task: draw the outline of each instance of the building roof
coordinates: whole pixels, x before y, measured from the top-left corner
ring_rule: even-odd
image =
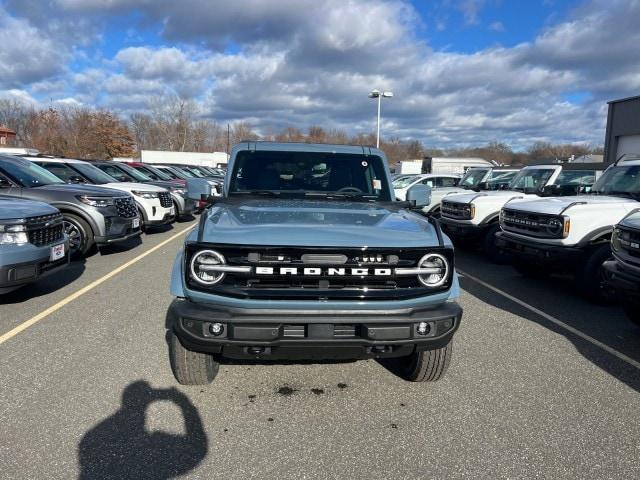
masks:
[[[612,100],[607,102],[608,104],[612,104],[617,103],[640,99],[640,95],[636,95],[638,96],[633,96],[620,99]]]
[[[16,132],[4,126],[0,126],[0,135],[15,136],[16,136]]]

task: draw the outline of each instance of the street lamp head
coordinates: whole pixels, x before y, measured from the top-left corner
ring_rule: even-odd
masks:
[[[369,92],[368,97],[371,98],[376,98],[380,97],[382,93],[379,90],[375,89],[370,93]]]
[[[389,98],[393,97],[393,92],[389,91],[386,91],[382,93],[382,96],[385,97]]]

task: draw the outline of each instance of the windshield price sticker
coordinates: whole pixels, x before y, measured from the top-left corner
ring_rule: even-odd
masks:
[[[377,179],[373,179],[372,184],[374,190],[378,190],[382,189],[382,187],[381,180]]]

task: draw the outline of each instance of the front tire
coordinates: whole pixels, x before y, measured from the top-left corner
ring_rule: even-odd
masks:
[[[70,254],[73,257],[84,257],[90,252],[94,245],[94,234],[89,224],[82,218],[73,214],[63,213],[63,226],[65,233],[69,236]]]
[[[488,229],[483,240],[483,250],[484,254],[488,257],[490,261],[496,264],[502,264],[506,263],[506,255],[500,251],[496,244],[496,234],[501,230],[499,224],[495,224]]]
[[[595,303],[608,305],[615,302],[615,294],[612,288],[607,286],[606,278],[603,267],[604,262],[613,258],[609,244],[608,243],[595,248],[590,254],[582,266],[576,273],[576,286],[581,294],[588,300]]]
[[[181,385],[205,385],[211,383],[216,376],[219,370],[219,363],[215,361],[211,354],[200,353],[191,351],[184,347],[173,331],[170,331],[168,340],[169,346],[169,354],[171,367],[175,378]]]
[[[445,346],[434,350],[417,351],[406,357],[400,359],[399,369],[401,375],[405,380],[413,382],[434,382],[443,377],[447,370],[451,360],[453,348],[453,340],[451,340]]]

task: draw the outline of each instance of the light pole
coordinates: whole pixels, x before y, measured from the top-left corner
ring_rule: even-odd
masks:
[[[376,143],[376,147],[379,148],[380,136],[380,128],[381,106],[381,99],[384,97],[389,98],[393,97],[393,93],[389,91],[384,91],[382,92],[376,89],[375,89],[368,95],[370,99],[371,98],[377,99],[377,130]]]

